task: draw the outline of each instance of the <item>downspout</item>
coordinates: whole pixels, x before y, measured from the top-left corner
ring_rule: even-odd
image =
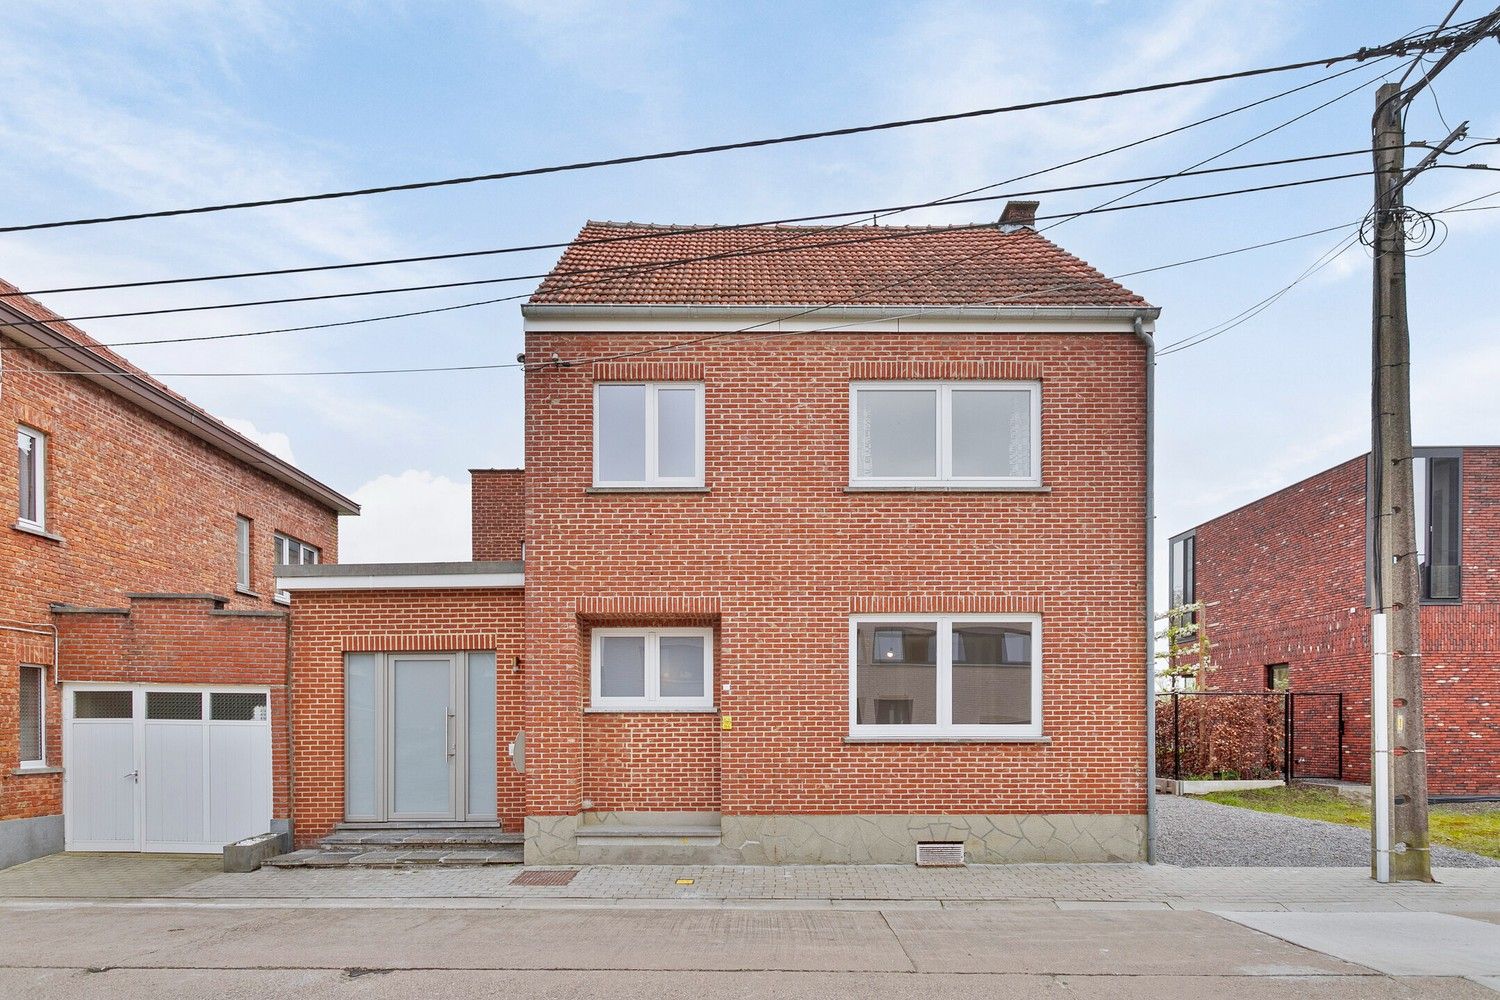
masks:
[[[293,721],[293,636],[291,610],[289,606],[284,621],[285,653],[285,718],[283,722],[286,731],[287,753],[286,773],[287,777],[287,803],[286,807],[288,831],[288,838],[284,843],[290,851],[295,849],[296,814],[295,739]]]
[[[1148,863],[1156,864],[1157,805],[1156,801],[1155,682],[1154,555],[1154,411],[1156,347],[1152,334],[1146,332],[1141,315],[1134,318],[1133,331],[1146,347],[1146,449],[1144,522],[1145,546],[1145,646],[1146,790],[1146,859]]]

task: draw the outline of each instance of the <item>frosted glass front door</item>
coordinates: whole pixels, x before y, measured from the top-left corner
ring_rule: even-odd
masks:
[[[392,817],[444,819],[455,819],[454,769],[457,756],[454,696],[454,660],[450,658],[392,658],[391,750],[390,754]]]

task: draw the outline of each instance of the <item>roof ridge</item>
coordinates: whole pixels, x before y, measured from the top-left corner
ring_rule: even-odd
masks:
[[[635,229],[682,232],[684,235],[721,232],[731,233],[758,230],[797,230],[811,232],[824,232],[857,229],[903,230],[940,232],[957,230],[964,231],[978,231],[992,228],[1006,233],[1023,231],[1024,227],[1001,229],[998,221],[923,225],[912,224],[898,225],[883,225],[877,222],[818,225],[776,222],[743,224],[693,223],[649,223],[645,222],[589,219],[582,229],[597,228]]]

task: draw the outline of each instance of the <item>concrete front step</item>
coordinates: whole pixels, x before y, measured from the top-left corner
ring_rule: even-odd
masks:
[[[333,851],[367,851],[376,850],[405,851],[494,851],[518,846],[524,841],[520,833],[508,833],[495,826],[454,826],[393,827],[341,826],[319,842],[321,848]]]
[[[306,868],[341,868],[356,867],[389,868],[412,866],[468,866],[521,865],[523,848],[516,844],[499,846],[492,849],[456,848],[435,849],[405,848],[303,849],[266,860],[263,864],[268,867],[293,869]]]
[[[585,813],[575,832],[575,844],[580,862],[588,864],[625,864],[648,863],[700,864],[726,863],[731,860],[721,846],[721,826],[719,814],[710,812],[597,812]]]

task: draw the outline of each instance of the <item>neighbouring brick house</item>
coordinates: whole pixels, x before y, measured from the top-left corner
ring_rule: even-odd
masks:
[[[1362,455],[1202,524],[1170,541],[1173,603],[1206,601],[1215,668],[1201,680],[1207,688],[1225,691],[1341,692],[1343,696],[1343,777],[1357,782],[1369,782],[1371,655],[1366,573],[1368,555],[1366,458]],[[1417,448],[1415,465],[1417,541],[1423,592],[1420,614],[1429,793],[1436,797],[1500,795],[1500,447]],[[1338,719],[1307,720],[1298,725],[1318,725],[1332,738]],[[1302,699],[1325,715],[1334,711],[1332,700]]]
[[[100,850],[217,850],[227,841],[289,822],[286,597],[273,589],[277,562],[336,559],[337,515],[358,513],[353,503],[237,433],[8,284],[0,283],[0,418],[18,443],[0,462],[0,500],[8,519],[0,536],[0,866],[69,847]]]
[[[527,861],[910,862],[920,843],[965,843],[970,860],[1139,859],[1146,853],[1147,747],[1148,341],[1158,310],[1036,233],[1033,204],[1009,206],[1000,226],[941,228],[685,228],[590,222],[526,306],[525,469],[474,472],[473,563],[289,568],[280,584],[292,593],[297,841],[309,845],[340,825],[493,822],[524,834]]]

